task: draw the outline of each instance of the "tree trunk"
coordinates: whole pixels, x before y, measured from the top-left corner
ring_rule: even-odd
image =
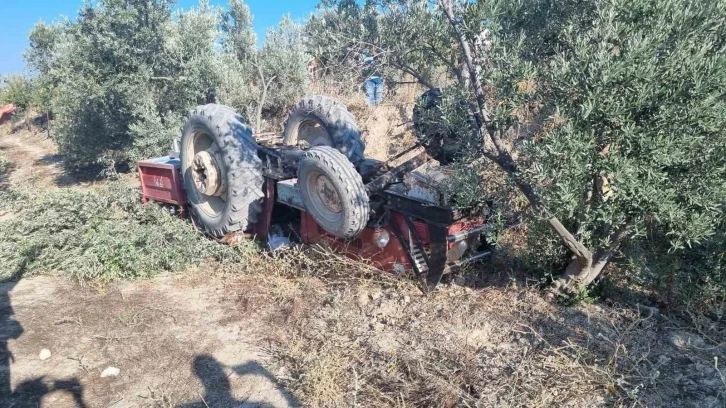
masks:
[[[256,115],[256,122],[255,133],[262,133],[261,124],[261,119],[263,106],[266,99],[267,95],[268,88],[271,83],[276,77],[276,76],[271,77],[268,81],[265,81],[264,74],[261,65],[257,64],[258,72],[262,85],[262,93],[260,99],[258,103]]]
[[[573,254],[572,260],[563,274],[553,282],[553,290],[560,292],[567,292],[580,285],[588,285],[599,275],[607,264],[623,238],[628,228],[627,224],[611,237],[612,244],[608,247],[599,249],[594,254],[567,229],[546,207],[532,186],[517,177],[519,170],[515,160],[502,141],[499,133],[495,130],[489,129],[492,118],[485,105],[485,96],[470,47],[466,38],[454,13],[453,0],[439,0],[439,4],[455,32],[462,51],[465,66],[469,74],[468,87],[474,92],[482,121],[481,134],[486,133],[493,144],[496,154],[485,149],[484,155],[501,167],[504,171],[513,176],[515,184],[529,202],[533,210],[545,215],[554,232],[562,239],[563,243]]]
[[[567,267],[564,274],[556,278],[552,285],[554,290],[561,293],[572,292],[577,289],[587,286],[600,276],[622,242],[629,232],[632,224],[628,222],[610,236],[610,245],[600,248],[593,254],[579,257],[575,256]]]

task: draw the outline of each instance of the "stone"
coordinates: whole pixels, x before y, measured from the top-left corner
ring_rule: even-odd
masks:
[[[702,337],[695,334],[683,331],[676,331],[674,332],[670,332],[666,334],[666,341],[670,343],[680,349],[692,347],[705,347],[705,342]]]
[[[39,359],[43,361],[46,360],[51,357],[51,351],[48,349],[42,349],[39,354]]]
[[[357,300],[357,304],[360,309],[364,309],[368,304],[369,302],[369,298],[367,293],[363,292],[358,295]]]
[[[120,373],[120,369],[115,367],[109,366],[101,373],[101,378],[111,377],[115,377],[119,375]]]

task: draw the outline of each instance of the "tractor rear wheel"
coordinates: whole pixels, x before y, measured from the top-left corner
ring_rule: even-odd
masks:
[[[191,111],[185,122],[182,133],[180,158],[184,183],[191,209],[191,214],[197,226],[210,235],[220,238],[231,232],[246,230],[257,220],[257,216],[261,211],[263,177],[262,172],[262,163],[257,154],[257,145],[252,136],[251,128],[243,123],[243,118],[230,107],[214,104],[208,104]]]
[[[285,143],[289,145],[296,145],[303,141],[312,146],[327,146],[334,147],[349,159],[352,163],[357,164],[364,159],[365,144],[362,139],[361,132],[352,114],[348,111],[346,106],[324,96],[306,97],[299,101],[291,111],[283,126],[283,138]]]
[[[370,210],[370,203],[361,177],[347,158],[334,148],[326,146],[318,146],[307,150],[300,161],[298,167],[298,179],[297,184],[306,208],[320,226],[329,233],[341,238],[353,238],[362,232],[368,221]]]

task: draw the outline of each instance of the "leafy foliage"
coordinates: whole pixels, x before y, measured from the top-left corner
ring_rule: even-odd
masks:
[[[457,50],[451,38],[449,29],[438,10],[425,1],[368,0],[363,4],[350,0],[332,0],[321,2],[318,12],[312,16],[306,25],[309,50],[321,64],[327,75],[346,77],[358,85],[364,54],[374,57],[384,68],[384,74],[388,79],[405,74],[412,75],[425,86],[433,89],[437,84],[437,74],[451,67],[458,71]]]
[[[224,261],[240,260],[244,253],[201,237],[187,222],[169,214],[167,210],[157,205],[142,205],[137,189],[112,184],[97,191],[81,191],[69,189],[57,189],[42,193],[32,193],[11,189],[0,191],[0,210],[10,211],[13,215],[0,222],[0,262],[3,266],[0,280],[44,273],[62,273],[81,279],[109,279],[149,277],[165,271],[180,271],[205,259]]]
[[[242,1],[232,0],[228,12],[202,1],[199,7],[188,11],[174,11],[173,2],[166,0],[103,0],[84,5],[75,21],[66,20],[49,26],[41,23],[30,32],[31,46],[25,54],[30,70],[38,76],[38,104],[52,111],[57,120],[55,137],[67,166],[78,169],[93,167],[113,170],[127,168],[139,159],[165,153],[178,131],[182,118],[188,110],[205,103],[216,102],[231,105],[250,117],[261,94],[260,80],[255,64],[263,65],[267,76],[278,75],[277,85],[271,88],[266,108],[276,110],[293,103],[290,98],[303,94],[308,76],[300,29],[289,20],[283,20],[279,30],[273,30],[261,52],[255,49],[249,9]]]
[[[32,101],[33,87],[31,80],[21,75],[12,75],[0,79],[0,105],[9,104],[14,104],[18,110],[18,115],[22,115],[31,105]]]
[[[309,77],[308,66],[310,59],[304,44],[302,27],[286,16],[281,21],[276,29],[271,28],[267,32],[264,44],[259,53],[259,61],[267,82],[273,78],[264,107],[271,111],[279,110],[293,104],[304,95],[307,89]]]
[[[644,2],[613,1],[570,4],[567,10],[548,2],[500,2],[500,40],[495,50],[506,60],[525,62],[491,77],[499,89],[516,91],[520,103],[499,114],[505,124],[523,123],[529,118],[542,121],[534,133],[525,124],[517,125],[511,134],[523,139],[520,154],[526,166],[523,176],[534,185],[551,210],[590,247],[609,246],[613,231],[625,225],[632,225],[632,239],[649,239],[646,228],[662,231],[657,238],[671,243],[663,250],[678,251],[709,243],[723,225],[726,196],[726,105],[722,95],[726,85],[726,38],[723,21],[719,16],[726,8],[726,2],[694,3],[676,0]],[[542,24],[542,15],[556,16],[560,22]],[[525,8],[537,13],[522,13]],[[532,67],[523,72],[522,65]]]

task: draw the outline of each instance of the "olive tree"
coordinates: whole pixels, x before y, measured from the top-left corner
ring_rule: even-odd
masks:
[[[487,136],[479,153],[505,170],[541,220],[547,223],[572,256],[563,276],[555,282],[558,289],[592,283],[626,241],[646,238],[645,228],[663,229],[672,250],[679,250],[708,242],[723,224],[726,199],[726,52],[726,21],[721,17],[726,9],[726,1],[694,2],[683,0],[614,0],[559,3],[547,0],[516,1],[502,0],[480,5],[440,0],[440,7],[452,27],[471,76],[470,90],[484,124],[480,132]],[[477,23],[460,18],[468,12],[475,18],[486,18],[493,36],[492,50],[482,64],[477,64],[466,30]]]
[[[633,259],[635,246],[654,248],[653,240],[661,240],[658,247],[675,254],[694,248],[712,248],[724,224],[724,204],[726,200],[726,34],[726,1],[692,2],[685,0],[498,0],[479,2],[449,0],[427,1],[368,1],[362,6],[345,0],[325,2],[308,27],[317,55],[327,58],[338,58],[356,47],[372,47],[392,66],[417,77],[422,84],[433,87],[431,73],[443,68],[463,99],[473,142],[463,163],[475,168],[492,163],[507,174],[510,182],[527,202],[532,218],[529,231],[542,253],[538,261],[561,266],[562,275],[554,281],[556,288],[570,290],[593,282],[618,253]],[[463,123],[442,115],[441,123]],[[454,115],[462,109],[441,109]]]
[[[360,66],[362,53],[376,58],[379,63],[400,73],[410,75],[427,88],[434,89],[444,84],[436,82],[436,74],[447,70],[456,75],[461,74],[459,55],[445,22],[429,2],[416,0],[366,0],[362,5],[352,0],[329,0],[321,2],[318,10],[306,24],[309,50],[327,70],[325,74],[355,76]]]
[[[278,30],[272,30],[262,50],[257,50],[248,7],[241,0],[231,0],[228,9],[209,5],[206,1],[187,11],[176,10],[172,0],[102,0],[86,3],[74,20],[66,19],[50,25],[38,24],[30,33],[30,47],[24,55],[33,76],[34,100],[45,111],[52,110],[55,122],[53,135],[69,168],[81,170],[92,168],[113,171],[130,168],[136,160],[165,153],[178,132],[183,116],[194,106],[213,102],[231,105],[250,118],[261,106],[261,82],[257,67],[262,67],[266,77],[278,76],[279,80],[272,88],[267,108],[275,112],[295,101],[287,100],[306,91],[307,68],[300,29],[288,19],[283,20]]]

